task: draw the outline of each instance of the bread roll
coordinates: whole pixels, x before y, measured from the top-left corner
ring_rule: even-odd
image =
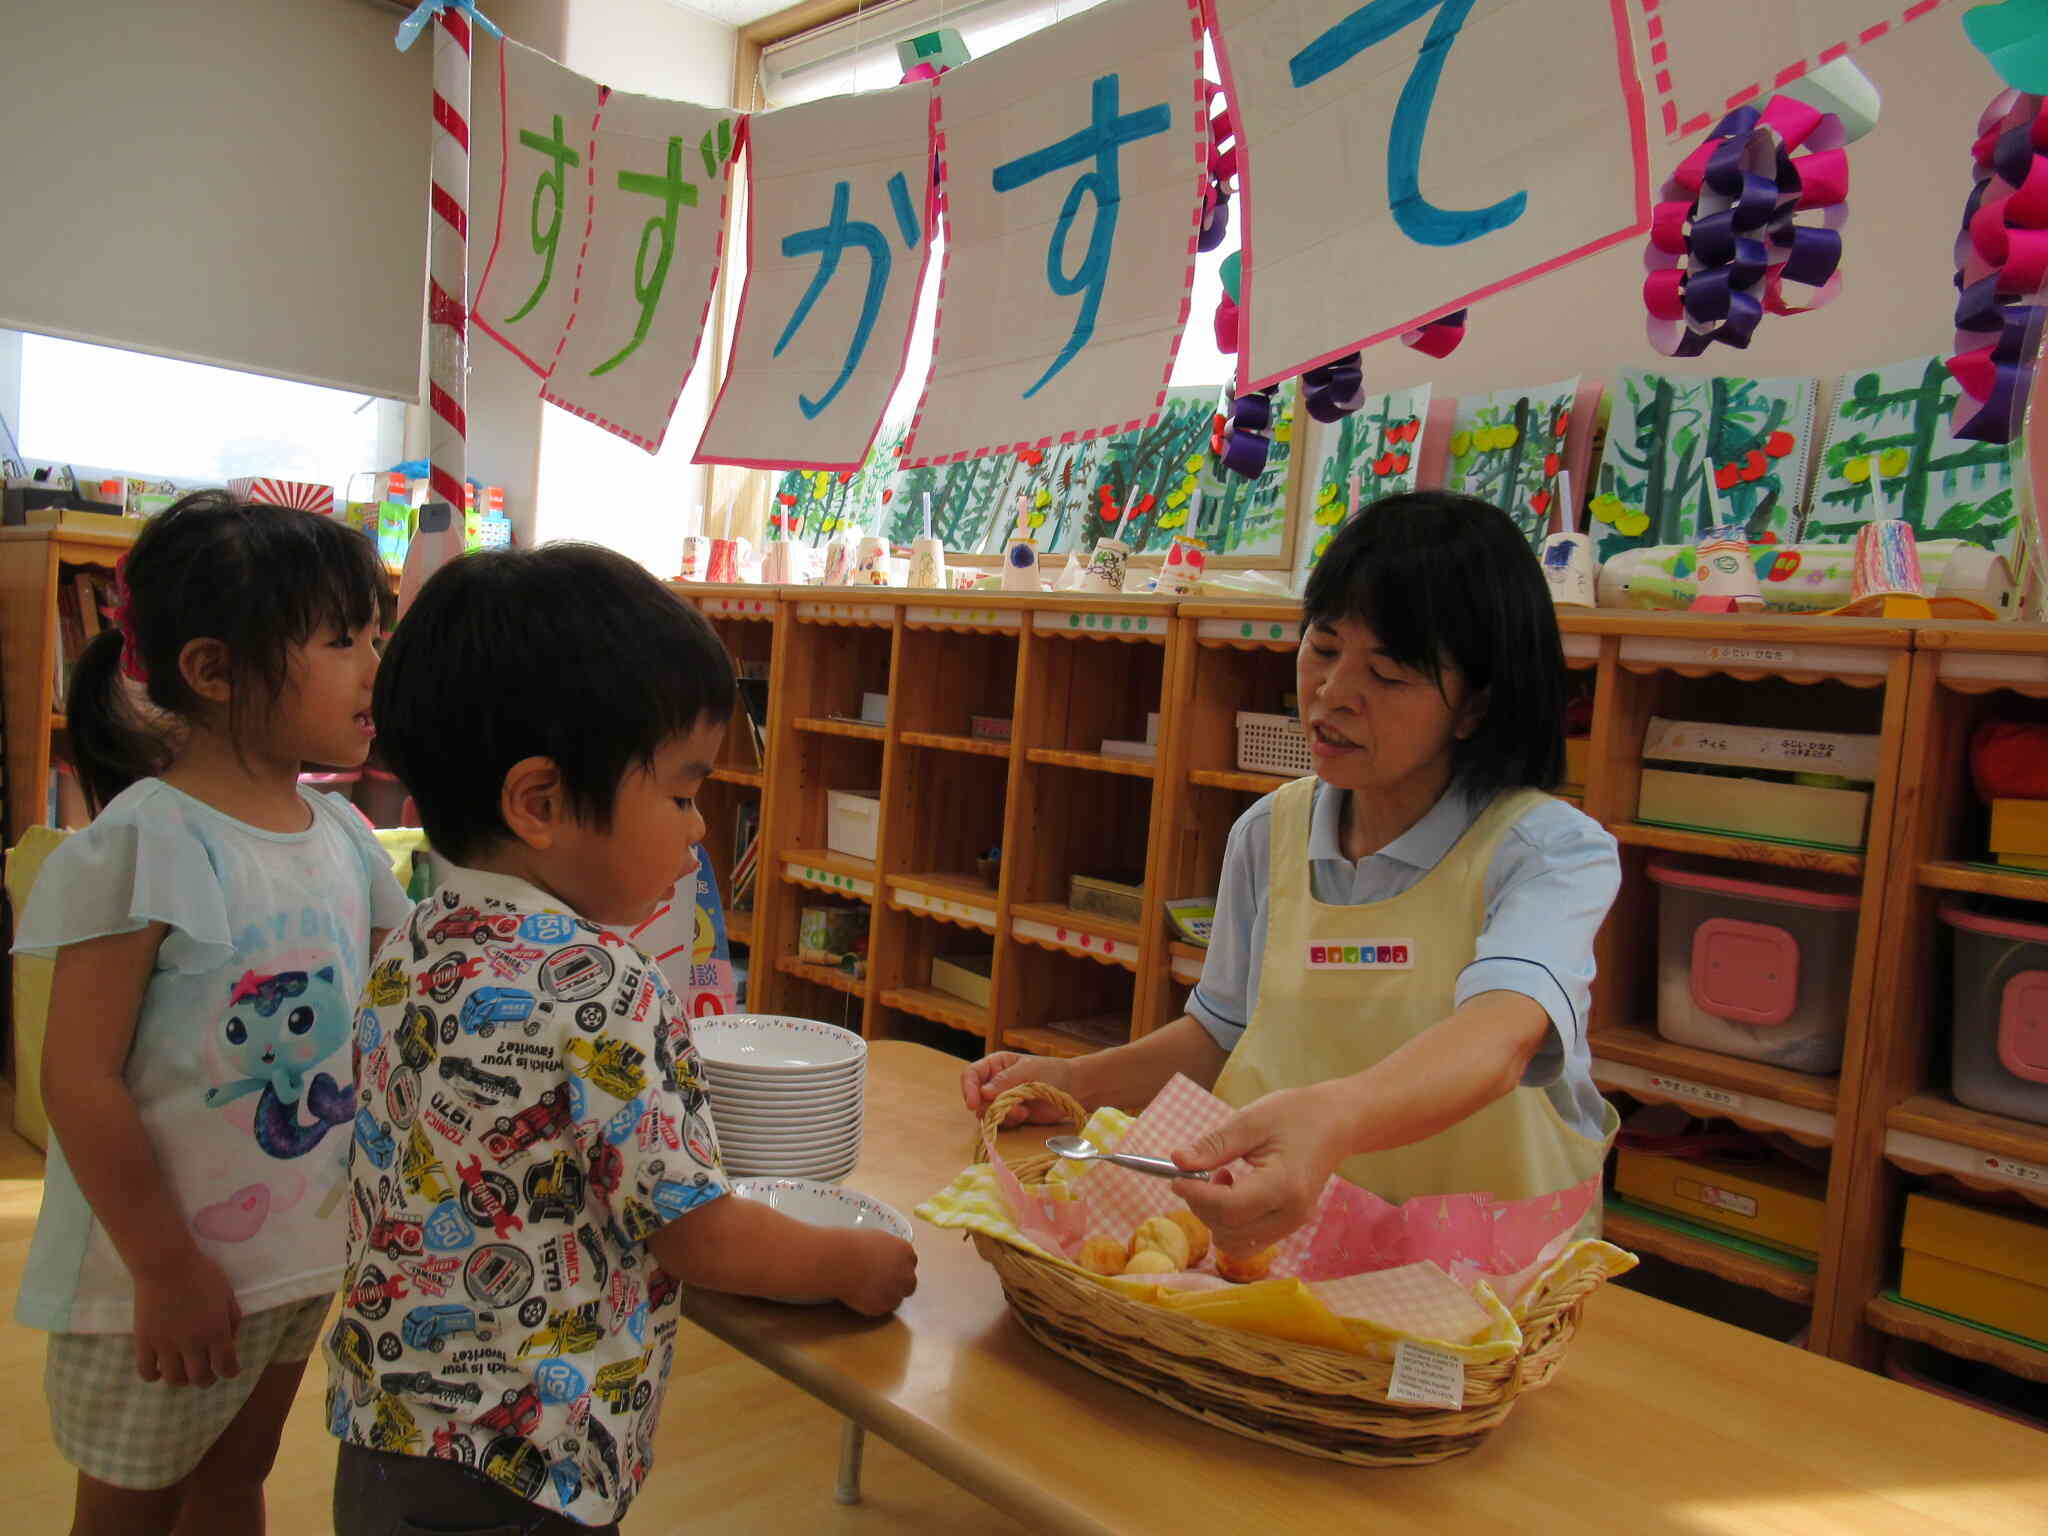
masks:
[[[1129,1255],[1126,1246],[1115,1238],[1106,1234],[1093,1234],[1084,1241],[1075,1256],[1075,1263],[1080,1267],[1100,1275],[1111,1276],[1124,1273]]]
[[[1169,1213],[1169,1217],[1187,1235],[1189,1252],[1185,1267],[1193,1268],[1199,1265],[1208,1253],[1211,1245],[1211,1236],[1208,1228],[1191,1210],[1181,1209]]]
[[[1215,1253],[1215,1266],[1218,1274],[1227,1280],[1239,1283],[1247,1283],[1263,1279],[1268,1275],[1277,1249],[1269,1247],[1251,1255],[1235,1256],[1218,1249]]]
[[[1187,1268],[1190,1261],[1190,1247],[1188,1236],[1176,1222],[1164,1215],[1146,1219],[1135,1229],[1131,1241],[1132,1256],[1149,1250],[1159,1252],[1171,1260],[1171,1270]]]
[[[1134,1253],[1129,1260],[1124,1271],[1125,1276],[1145,1276],[1177,1273],[1182,1266],[1176,1265],[1170,1256],[1154,1248],[1147,1248]]]

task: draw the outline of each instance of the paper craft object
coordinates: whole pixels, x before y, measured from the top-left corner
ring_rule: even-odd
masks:
[[[1810,508],[1799,537],[1824,542],[1853,542],[1860,528],[1889,507],[1923,541],[1958,539],[2010,557],[2017,525],[2009,450],[2001,445],[1956,438],[1950,422],[1963,394],[1939,356],[1924,355],[1888,365],[1843,374],[1836,383],[1832,416],[1818,466]]]
[[[1631,35],[1620,0],[1483,0],[1435,4],[1342,0],[1215,0],[1217,60],[1238,127],[1245,265],[1240,296],[1242,381],[1252,389],[1391,337],[1643,232],[1650,216],[1646,132]]]
[[[1534,551],[1542,545],[1559,513],[1560,471],[1565,470],[1580,380],[1573,378],[1537,388],[1506,389],[1459,399],[1448,440],[1447,489],[1485,499],[1509,512]]]
[[[1752,544],[1791,543],[1803,537],[1806,470],[1817,386],[1816,380],[1675,377],[1628,368],[1615,380],[1612,414],[1589,516],[1603,567],[1626,550],[1655,545],[1692,545],[1707,529],[1722,521],[1713,508],[1707,477],[1733,520],[1741,521]]]
[[[1767,611],[1784,613],[1820,613],[1854,600],[1855,555],[1852,544],[1751,544],[1749,553]],[[1686,608],[1697,591],[1695,580],[1697,549],[1692,546],[1661,545],[1630,548],[1598,569],[1598,600],[1601,607],[1650,611]],[[1924,591],[1933,596],[1964,599],[1993,612],[2013,616],[2016,608],[2015,570],[2006,560],[1979,547],[1952,539],[1918,544]]]
[[[728,182],[739,122],[729,112],[622,92],[609,92],[601,109],[592,158],[589,234],[578,264],[576,306],[543,397],[651,451],[657,451],[698,351],[719,271],[729,203]]]
[[[1348,518],[1371,501],[1416,489],[1422,462],[1422,437],[1430,410],[1432,387],[1426,384],[1369,397],[1361,410],[1332,424],[1318,423],[1308,428],[1310,463],[1317,466],[1297,544],[1297,588]]]
[[[1729,109],[1756,102],[1805,75],[1936,11],[1956,8],[1940,0],[1626,0],[1649,45],[1653,122],[1665,138],[1700,134]]]
[[[227,487],[230,493],[253,503],[301,509],[325,516],[333,516],[335,508],[334,487],[328,484],[261,477],[246,477],[230,480]]]
[[[615,930],[656,963],[669,987],[679,996],[690,1019],[732,1012],[737,1006],[737,994],[721,900],[707,848],[696,846],[697,872],[679,881],[668,899],[653,914],[631,930]]]
[[[583,243],[588,230],[594,134],[603,88],[535,51],[508,40],[495,40],[473,29],[472,217],[468,236],[474,324],[544,379],[550,372],[573,310]]]
[[[1189,304],[1207,167],[1200,9],[1190,0],[1108,0],[1086,12],[941,75],[936,83],[946,194],[946,242],[931,372],[907,444],[908,464],[944,461],[1145,427],[1159,415]]]
[[[748,266],[729,366],[695,460],[767,468],[859,469],[903,371],[930,248],[933,97],[928,87],[911,86],[819,101],[751,118],[747,154]]]

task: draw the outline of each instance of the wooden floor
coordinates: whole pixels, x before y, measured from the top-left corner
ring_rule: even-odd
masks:
[[[842,1421],[834,1413],[718,1341],[684,1322],[650,1483],[623,1526],[626,1536],[661,1536],[680,1531],[756,1536],[975,1532],[995,1536],[1025,1529],[871,1435],[867,1440],[863,1503],[847,1508],[833,1499]],[[74,1474],[52,1449],[41,1392],[45,1336],[12,1323],[11,1314],[42,1194],[42,1156],[9,1129],[0,1129],[0,1291],[10,1315],[0,1322],[0,1381],[7,1383],[8,1408],[0,1420],[0,1462],[9,1468],[8,1529],[36,1536],[68,1528]],[[323,1428],[324,1369],[317,1356],[307,1372],[270,1485],[270,1529],[281,1536],[324,1536],[328,1531],[335,1444]],[[0,1127],[12,1127],[11,1091],[0,1080]]]

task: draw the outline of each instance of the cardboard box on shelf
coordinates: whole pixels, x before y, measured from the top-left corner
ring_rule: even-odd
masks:
[[[1749,1240],[1811,1258],[1817,1257],[1822,1230],[1826,1183],[1821,1176],[1793,1166],[1746,1164],[1711,1159],[1692,1161],[1622,1148],[1617,1151],[1615,1191],[1628,1199]]]
[[[1069,905],[1076,910],[1105,916],[1121,922],[1136,923],[1141,919],[1143,902],[1142,877],[1099,877],[1076,875],[1069,880]]]
[[[2048,1222],[1912,1193],[1906,1200],[1900,1292],[1906,1300],[2048,1345]]]
[[[864,908],[818,905],[802,907],[799,918],[798,959],[807,964],[839,966],[850,957],[864,958],[869,930],[869,914]]]
[[[1990,802],[1990,824],[1989,847],[1995,854],[2037,859],[2048,857],[2048,800],[1995,799]]]
[[[876,857],[879,822],[879,791],[851,790],[830,790],[828,796],[827,848],[831,850],[855,858],[871,861]]]
[[[1641,774],[1637,820],[1732,834],[1746,834],[1854,849],[1864,847],[1870,792],[1646,767]]]
[[[933,958],[930,982],[933,989],[983,1007],[989,1007],[992,995],[991,986],[992,955],[987,954],[965,954]]]

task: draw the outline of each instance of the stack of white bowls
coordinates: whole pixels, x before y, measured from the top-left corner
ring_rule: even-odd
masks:
[[[706,1016],[690,1023],[706,1080],[723,1166],[729,1176],[810,1179],[834,1183],[852,1170],[860,1154],[867,1050],[860,1035],[828,1023],[784,1016],[738,1014]]]

